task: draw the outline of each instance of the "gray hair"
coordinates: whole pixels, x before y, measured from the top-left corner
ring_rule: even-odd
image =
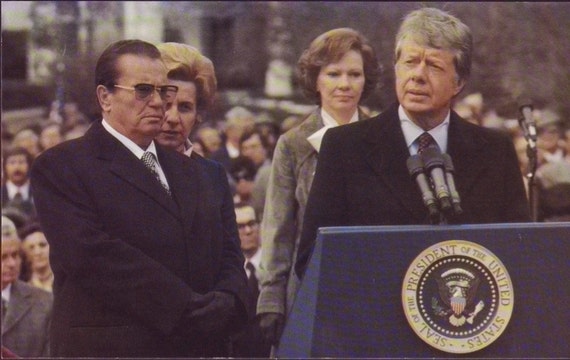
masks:
[[[411,12],[405,16],[396,36],[395,57],[395,62],[399,59],[401,52],[401,47],[404,40],[411,40],[419,45],[453,52],[455,68],[460,80],[468,80],[471,70],[471,66],[473,46],[473,39],[469,27],[456,17],[442,10],[434,8],[423,8]]]
[[[2,240],[11,238],[10,239],[14,238],[18,239],[17,235],[17,231],[16,227],[14,223],[11,219],[6,216],[2,216],[1,222],[2,234]]]

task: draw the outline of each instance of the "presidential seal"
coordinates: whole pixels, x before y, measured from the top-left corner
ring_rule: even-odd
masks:
[[[426,249],[415,258],[407,270],[402,287],[402,304],[407,320],[414,331],[423,341],[435,348],[448,353],[470,353],[481,349],[493,343],[505,330],[512,314],[514,302],[514,293],[511,279],[503,263],[489,250],[475,243],[462,240],[451,240],[438,243]]]

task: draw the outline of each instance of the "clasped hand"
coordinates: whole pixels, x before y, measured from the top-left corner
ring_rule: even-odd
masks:
[[[273,345],[277,345],[283,331],[284,325],[284,315],[279,313],[262,313],[258,315],[260,329],[265,341]]]
[[[192,328],[196,330],[203,335],[218,335],[224,332],[228,327],[232,318],[237,317],[236,302],[233,294],[220,291],[212,291],[200,296],[194,303],[195,307],[189,314],[188,322]]]

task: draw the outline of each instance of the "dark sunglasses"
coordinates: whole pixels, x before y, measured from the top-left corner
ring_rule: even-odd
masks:
[[[162,100],[169,102],[174,100],[178,91],[178,87],[173,85],[155,86],[151,84],[137,84],[132,87],[119,85],[114,85],[115,88],[117,88],[134,91],[137,100],[147,100],[154,93],[152,92],[156,90],[159,94]]]
[[[237,224],[238,228],[238,230],[243,230],[247,227],[250,226],[248,227],[252,228],[258,225],[258,222],[255,220],[250,220],[249,222],[245,223],[239,223]]]

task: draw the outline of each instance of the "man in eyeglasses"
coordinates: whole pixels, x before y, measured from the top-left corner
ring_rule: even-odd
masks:
[[[262,253],[259,223],[257,220],[255,211],[253,207],[244,203],[237,203],[235,207],[236,222],[238,227],[241,246],[241,249],[245,257],[244,267],[247,273],[248,279],[248,283],[252,296],[249,305],[251,313],[255,313],[259,294],[259,267]],[[257,321],[251,320],[243,331],[234,337],[232,357],[240,358],[269,358],[270,354],[271,344],[265,342]]]
[[[236,226],[230,231],[218,220],[216,208],[202,206],[202,195],[190,159],[182,154],[162,147],[153,140],[160,132],[164,117],[165,105],[176,97],[177,87],[168,84],[166,67],[156,46],[139,40],[124,40],[112,44],[101,54],[96,67],[96,93],[102,112],[102,120],[93,124],[84,137],[50,148],[36,160],[32,169],[32,180],[39,217],[49,243],[54,275],[54,305],[51,332],[51,357],[202,357],[225,356],[230,333],[246,322],[247,284]]]

